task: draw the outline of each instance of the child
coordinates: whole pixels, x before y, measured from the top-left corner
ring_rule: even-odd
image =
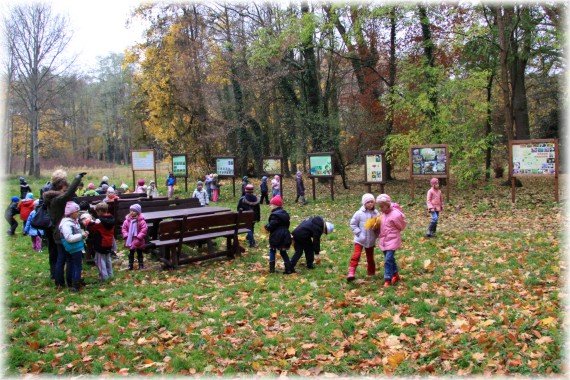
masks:
[[[149,198],[154,198],[159,197],[159,193],[154,180],[149,181],[149,185],[146,190],[147,196]]]
[[[213,174],[212,183],[211,182],[212,192],[212,200],[213,202],[217,202],[219,197],[220,186],[217,174]]]
[[[71,273],[71,279],[72,283],[70,291],[79,293],[81,284],[82,262],[82,251],[84,248],[84,244],[83,239],[87,238],[88,232],[81,229],[78,221],[80,208],[78,204],[72,201],[68,201],[65,206],[64,215],[59,225],[59,228],[62,239],[61,240],[67,254],[70,255]]]
[[[334,230],[334,225],[329,222],[325,222],[322,217],[318,216],[310,217],[302,221],[292,232],[295,253],[291,261],[294,269],[304,252],[305,253],[306,265],[308,269],[314,269],[314,256],[320,252],[320,239],[323,233],[328,234],[332,233]]]
[[[431,215],[432,219],[427,231],[426,238],[435,237],[436,233],[439,214],[443,209],[443,198],[441,190],[439,188],[439,182],[438,178],[432,178],[430,181],[431,187],[427,193],[427,205],[428,211]]]
[[[42,236],[44,235],[44,231],[40,229],[33,228],[31,225],[31,221],[34,216],[39,205],[39,200],[33,201],[34,209],[30,214],[27,219],[24,229],[24,234],[31,236],[32,245],[32,249],[38,252],[42,252]]]
[[[96,191],[98,194],[99,195],[106,195],[109,187],[110,186],[106,184],[102,184]]]
[[[115,219],[108,211],[108,205],[104,202],[100,202],[95,207],[95,211],[97,215],[97,219],[94,221],[88,221],[87,226],[88,231],[92,232],[94,251],[95,249],[95,264],[99,272],[99,280],[104,281],[113,276],[112,263],[111,258],[114,240]]]
[[[271,182],[272,192],[272,196],[280,195],[280,179],[279,175],[275,175],[273,180]]]
[[[265,203],[266,205],[269,204],[268,191],[269,191],[267,181],[268,178],[265,176],[263,176],[261,180],[260,190],[261,194],[260,203],[264,203],[263,202],[265,198]]]
[[[400,207],[397,203],[393,203],[389,195],[382,194],[377,197],[376,201],[382,213],[380,225],[379,242],[379,247],[383,252],[385,257],[384,274],[384,288],[393,285],[400,280],[399,271],[395,259],[396,250],[401,247],[401,231],[405,229],[406,225],[405,216],[402,212]]]
[[[109,178],[107,176],[103,176],[102,179],[102,180],[99,186],[100,188],[104,186],[102,185],[106,185],[109,186]]]
[[[116,194],[115,189],[111,188],[113,187],[108,187],[104,201],[108,203],[110,202],[114,202],[119,199],[120,199]]]
[[[143,249],[146,247],[145,238],[148,232],[148,227],[143,215],[141,212],[141,206],[138,204],[134,204],[130,206],[130,212],[126,217],[122,227],[122,235],[125,241],[125,245],[129,250],[129,270],[133,270],[135,249],[137,253],[138,265],[139,270],[144,269],[143,256]]]
[[[15,232],[18,226],[18,223],[14,217],[16,215],[20,213],[18,206],[20,199],[18,196],[12,196],[10,205],[8,207],[5,212],[5,217],[6,221],[10,224],[10,229],[7,231],[8,235],[15,235]]]
[[[96,192],[94,183],[89,183],[88,186],[87,190],[85,191],[83,195],[86,196],[94,196],[99,195],[97,191]]]
[[[168,176],[165,182],[166,187],[167,185],[168,191],[168,198],[172,198],[174,193],[174,187],[176,184],[176,178],[173,173],[174,172],[170,171]]]
[[[207,174],[205,177],[205,187],[208,194],[209,199],[212,199],[212,190],[211,186],[212,180],[212,174]]]
[[[33,193],[29,192],[25,195],[25,199],[21,201],[18,205],[19,212],[23,227],[25,227],[25,225],[31,212],[34,210],[34,197]],[[26,235],[25,228],[24,229],[24,235]]]
[[[304,205],[308,204],[307,203],[305,199],[305,190],[304,183],[302,177],[302,173],[303,172],[299,171],[296,174],[296,191],[297,193],[295,203],[297,203],[300,197],[302,201],[303,206]]]
[[[271,273],[275,273],[275,265],[276,251],[279,250],[280,254],[284,261],[285,267],[284,275],[294,273],[294,269],[287,252],[291,244],[291,235],[289,231],[290,221],[290,216],[282,207],[283,203],[280,195],[274,196],[270,202],[271,213],[268,222],[264,227],[270,234],[269,241],[270,245],[269,260],[270,267],[269,272]]]
[[[369,220],[376,220],[380,213],[375,208],[375,197],[371,194],[367,193],[362,196],[362,207],[355,213],[350,221],[350,225],[354,238],[354,250],[348,269],[347,281],[353,281],[355,278],[355,274],[363,249],[365,250],[367,263],[367,272],[369,276],[374,275],[376,268],[374,258],[374,248],[378,232],[374,230],[366,225]]]
[[[82,182],[80,182],[76,191],[76,195],[79,197],[84,196],[84,194],[86,190],[84,188],[84,183]]]
[[[134,193],[146,193],[146,189],[144,185],[145,185],[145,180],[143,179],[139,179],[137,182],[137,186],[135,189]]]
[[[192,198],[196,198],[200,201],[200,205],[203,207],[207,206],[209,203],[208,193],[203,189],[203,184],[202,180],[197,182],[197,187],[194,191],[192,195]]]
[[[245,188],[249,183],[249,181],[248,176],[243,176],[242,179],[242,183],[241,188],[242,192],[241,196],[244,196],[245,194]]]
[[[252,210],[254,214],[252,229],[248,232],[246,238],[250,244],[250,247],[255,247],[254,229],[255,223],[260,221],[260,212],[259,199],[253,194],[254,188],[252,184],[248,184],[245,188],[245,195],[241,197],[238,203],[237,208],[238,211],[245,211]]]
[[[21,196],[20,194],[20,199],[24,199],[27,193],[32,191],[30,187],[27,182],[26,182],[24,177],[20,177],[19,179],[20,183],[20,190]]]

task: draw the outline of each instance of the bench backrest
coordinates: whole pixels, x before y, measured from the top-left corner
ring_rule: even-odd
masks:
[[[107,196],[103,195],[97,195],[93,196],[84,196],[76,197],[76,203],[79,204],[83,201],[87,201],[87,202],[91,203],[95,201],[100,201],[102,200]]]
[[[116,220],[116,224],[122,224],[126,216],[130,211],[130,206],[136,203],[140,204],[142,209],[142,213],[155,211],[172,210],[178,209],[200,207],[200,203],[197,198],[177,199],[169,200],[168,197],[160,197],[156,198],[149,198],[145,199],[120,201],[115,204],[116,209],[113,214]]]
[[[242,228],[252,228],[254,216],[253,211],[249,210],[241,213],[235,212],[218,213],[214,214],[190,217],[182,219],[177,219],[161,221],[158,228],[158,239],[163,240],[182,239],[186,237],[201,235],[205,233],[213,233],[223,231],[237,231]]]

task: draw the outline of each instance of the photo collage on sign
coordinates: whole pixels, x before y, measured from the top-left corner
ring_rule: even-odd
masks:
[[[366,156],[366,178],[367,182],[383,182],[382,167],[382,157],[379,153],[375,155],[370,155]]]
[[[555,155],[556,151],[554,143],[543,142],[539,143],[517,144],[512,146],[513,158],[513,175],[540,175],[542,174],[551,175],[556,173],[556,169],[555,165],[556,159]]]
[[[217,173],[218,175],[227,176],[233,176],[234,174],[234,159],[232,158],[223,158],[221,159],[217,159],[216,163],[217,169]]]
[[[412,174],[417,175],[440,175],[446,173],[446,148],[440,147],[442,148],[412,148]]]
[[[310,174],[314,176],[328,176],[332,175],[332,156],[311,156],[310,159]]]

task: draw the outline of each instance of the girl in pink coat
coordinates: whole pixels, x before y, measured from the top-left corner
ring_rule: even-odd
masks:
[[[384,274],[384,288],[394,284],[400,280],[399,271],[395,259],[395,251],[401,247],[401,232],[405,229],[406,225],[405,216],[402,212],[400,207],[397,203],[393,203],[389,195],[383,193],[377,197],[376,201],[382,214],[379,237],[379,247],[383,252],[385,257]]]
[[[439,182],[438,178],[432,178],[430,181],[431,187],[427,193],[427,205],[428,211],[432,218],[426,234],[426,238],[435,237],[439,215],[439,214],[443,209],[443,198],[441,190],[439,188]]]
[[[138,204],[134,204],[130,206],[130,212],[126,217],[122,227],[122,235],[125,241],[126,248],[129,248],[129,270],[133,270],[134,260],[134,254],[136,249],[138,259],[139,269],[144,269],[143,256],[143,250],[146,245],[145,239],[148,232],[148,227],[143,215],[141,212],[141,206]]]

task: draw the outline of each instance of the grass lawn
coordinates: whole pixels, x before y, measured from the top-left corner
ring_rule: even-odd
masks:
[[[47,249],[40,253],[32,251],[30,239],[22,235],[20,226],[15,237],[4,236],[5,360],[6,375],[39,374],[81,375],[140,374],[222,376],[328,375],[347,376],[389,375],[560,375],[568,370],[563,364],[564,322],[562,291],[566,265],[562,247],[563,205],[554,203],[553,179],[523,179],[524,187],[517,190],[517,204],[511,205],[510,188],[501,186],[500,180],[459,191],[452,182],[450,203],[446,200],[435,240],[424,237],[430,219],[424,204],[429,181],[416,181],[415,200],[411,201],[410,182],[402,179],[386,184],[386,192],[403,207],[408,226],[403,233],[403,248],[396,253],[402,281],[393,287],[383,288],[383,254],[376,248],[377,275],[366,277],[366,260],[362,256],[355,282],[347,283],[346,276],[353,246],[349,222],[367,188],[356,182],[361,170],[353,174],[349,191],[342,188],[340,178],[335,182],[335,202],[331,201],[327,185],[317,184],[317,200],[303,206],[294,203],[294,178],[284,178],[284,208],[289,212],[293,229],[307,216],[320,215],[337,226],[333,234],[323,236],[317,269],[308,271],[301,260],[294,275],[282,275],[283,263],[278,255],[276,274],[268,274],[268,238],[256,224],[255,235],[258,245],[231,261],[223,259],[200,262],[164,272],[158,262],[147,255],[145,271],[127,271],[127,252],[119,240],[119,259],[113,260],[115,278],[106,284],[98,284],[96,267],[84,265],[85,290],[78,294],[56,290],[50,278]],[[238,199],[233,198],[226,179],[219,204],[234,209]],[[17,177],[11,177],[5,186],[4,209],[12,195],[19,195]],[[46,179],[30,182],[36,197]],[[262,224],[268,220],[269,206],[262,206]],[[111,182],[133,182],[127,169],[125,177]],[[312,195],[311,181],[305,177],[307,195]],[[88,178],[84,181],[98,183],[100,176]]]

